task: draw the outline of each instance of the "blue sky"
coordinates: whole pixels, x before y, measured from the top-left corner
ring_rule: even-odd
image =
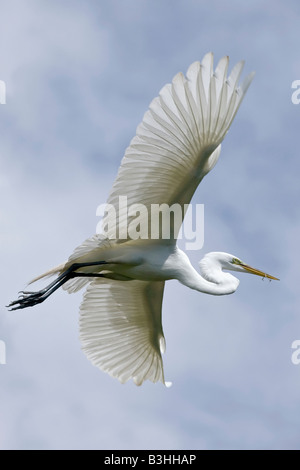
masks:
[[[291,363],[291,343],[300,338],[299,247],[300,158],[298,154],[300,106],[291,103],[292,82],[300,78],[299,31],[300,7],[297,1],[230,1],[128,0],[92,1],[0,0],[0,77],[7,85],[6,105],[0,105],[0,262],[1,282],[0,339],[7,344],[7,365],[0,365],[0,449],[209,449],[300,448],[300,367]],[[260,278],[240,275],[241,284],[235,295],[217,298],[190,291],[172,280],[166,288],[163,309],[163,322],[167,345],[164,358],[166,379],[174,381],[171,390],[148,382],[139,389],[132,384],[122,385],[91,365],[80,349],[78,338],[78,313],[82,292],[74,295],[59,291],[43,304],[32,309],[8,313],[5,306],[32,277],[65,260],[77,245],[96,231],[96,208],[106,200],[124,152],[149,104],[166,82],[211,50],[217,59],[229,54],[232,67],[238,60],[246,59],[245,72],[256,71],[256,76],[225,140],[219,163],[202,182],[192,202],[205,204],[205,242],[202,252],[188,252],[194,265],[207,251],[226,251],[280,278],[280,282],[262,282]]]

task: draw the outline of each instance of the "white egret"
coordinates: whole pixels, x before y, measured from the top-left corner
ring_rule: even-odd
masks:
[[[36,278],[32,282],[49,275],[58,275],[52,283],[38,292],[23,292],[18,299],[9,305],[13,310],[32,306],[42,302],[61,286],[72,294],[88,284],[80,310],[80,337],[83,349],[93,364],[123,382],[132,379],[138,386],[146,380],[165,382],[161,355],[166,348],[161,319],[162,301],[165,281],[175,279],[187,286],[200,292],[216,295],[232,294],[238,288],[239,280],[226,271],[246,272],[273,279],[277,278],[250,267],[235,256],[220,252],[208,253],[200,263],[200,274],[193,268],[187,256],[176,244],[178,230],[173,223],[170,237],[166,239],[159,235],[155,240],[115,236],[127,230],[128,221],[118,207],[119,196],[126,196],[128,205],[141,204],[146,208],[141,220],[150,224],[150,208],[151,204],[179,204],[182,208],[189,203],[202,178],[214,167],[220,155],[221,143],[228,130],[254,75],[248,75],[241,85],[238,84],[244,62],[238,62],[227,77],[229,58],[223,57],[213,71],[213,55],[209,52],[201,62],[195,62],[189,67],[186,77],[180,73],[175,76],[171,84],[164,86],[157,97],[153,100],[125,154],[107,203],[116,208],[116,219],[112,221],[112,213],[108,212],[104,219],[105,235],[95,235],[78,247],[66,262]]]

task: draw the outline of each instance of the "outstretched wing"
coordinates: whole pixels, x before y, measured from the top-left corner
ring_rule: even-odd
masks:
[[[238,63],[227,78],[229,57],[222,58],[214,71],[213,66],[213,53],[208,53],[201,62],[195,62],[188,68],[186,79],[182,73],[176,75],[171,83],[164,86],[157,97],[153,100],[125,154],[107,203],[116,211],[108,211],[103,220],[103,229],[108,238],[123,238],[134,215],[128,218],[127,213],[119,206],[120,196],[126,196],[127,208],[136,204],[143,205],[146,209],[138,213],[140,223],[147,227],[150,235],[151,213],[151,204],[180,204],[183,215],[183,205],[189,203],[200,181],[213,167],[217,161],[221,150],[220,144],[228,130],[254,75],[253,73],[247,76],[242,85],[237,86],[243,67],[243,62]],[[174,236],[178,235],[174,229]]]
[[[96,279],[87,287],[80,310],[80,338],[84,352],[94,365],[118,379],[123,383],[132,378],[137,385],[141,385],[147,379],[153,382],[160,381],[164,383],[163,363],[161,354],[165,349],[165,343],[161,321],[161,312],[164,282],[148,282],[135,280],[120,282],[110,279]]]

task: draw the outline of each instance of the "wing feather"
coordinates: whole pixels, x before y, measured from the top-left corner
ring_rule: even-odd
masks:
[[[253,77],[253,73],[247,76],[241,86],[238,85],[244,62],[237,63],[227,78],[229,58],[223,56],[213,72],[213,53],[205,54],[202,62],[194,62],[189,68],[185,77],[181,72],[173,78],[172,83],[163,87],[158,97],[153,100],[126,152],[108,200],[108,204],[114,206],[116,213],[116,220],[111,220],[114,215],[109,210],[103,220],[103,225],[106,229],[105,233],[108,238],[112,238],[119,233],[126,233],[128,221],[126,217],[120,215],[119,206],[119,196],[127,196],[127,205],[142,204],[147,208],[147,213],[141,217],[141,224],[145,220],[150,227],[151,204],[188,204],[202,178],[213,168],[220,154],[220,145],[230,126]]]
[[[139,386],[146,380],[164,382],[163,364],[161,355],[166,347],[161,322],[161,312],[164,282],[129,281],[117,282],[111,279],[96,279],[88,286],[80,310],[80,338],[84,352],[94,365],[118,379],[123,383],[131,379]]]

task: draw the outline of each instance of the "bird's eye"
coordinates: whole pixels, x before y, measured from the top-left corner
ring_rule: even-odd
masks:
[[[233,258],[232,260],[232,264],[235,264],[240,265],[241,263],[241,261],[237,258]]]

